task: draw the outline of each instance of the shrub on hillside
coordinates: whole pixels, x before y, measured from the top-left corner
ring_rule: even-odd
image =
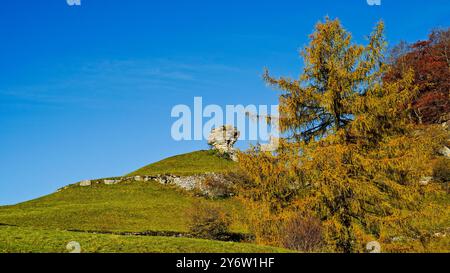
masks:
[[[212,205],[200,202],[198,202],[188,211],[189,223],[189,230],[191,234],[195,237],[207,239],[223,240],[227,238],[229,234],[229,228],[231,224],[231,216],[222,210],[221,208],[216,205]]]
[[[235,187],[231,180],[230,179],[229,175],[212,175],[214,176],[209,176],[202,182],[202,186],[204,190],[208,193],[208,196],[215,198],[224,198],[229,197],[235,195],[236,191]]]
[[[323,245],[322,229],[320,220],[312,217],[306,217],[296,216],[288,221],[285,226],[283,230],[283,246],[287,248],[303,252],[311,252],[318,251]]]
[[[248,183],[248,177],[244,175],[241,171],[228,171],[228,172],[221,174],[211,178],[204,181],[203,186],[208,190],[212,189],[213,196],[218,197],[229,197],[237,195],[239,191],[238,186],[244,184]]]
[[[437,162],[434,166],[433,170],[433,174],[434,178],[442,182],[450,182],[450,159],[444,158],[437,161]]]

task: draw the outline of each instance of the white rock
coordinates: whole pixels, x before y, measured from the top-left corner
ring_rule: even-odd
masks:
[[[393,242],[401,242],[405,240],[404,237],[400,236],[395,236],[397,237],[394,237],[390,240]]]
[[[450,158],[450,149],[448,147],[444,146],[439,152],[440,154],[448,158]]]
[[[446,235],[447,234],[438,232],[432,235],[435,237],[440,238],[446,237]]]
[[[90,186],[92,185],[90,184],[92,184],[90,180],[86,180],[82,181],[78,184],[83,187]]]
[[[208,138],[208,144],[212,146],[212,148],[219,151],[219,152],[229,154],[232,159],[236,161],[236,150],[233,146],[237,141],[240,135],[239,131],[231,125],[226,125],[219,127],[212,130]]]
[[[425,186],[429,184],[432,180],[434,178],[430,177],[423,177],[419,182],[419,184]]]
[[[107,185],[112,185],[117,184],[121,181],[117,180],[103,180],[104,184]]]

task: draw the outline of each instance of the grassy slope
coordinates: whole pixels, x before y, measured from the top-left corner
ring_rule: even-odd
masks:
[[[170,174],[184,176],[199,174],[210,172],[225,172],[236,168],[237,164],[233,161],[224,159],[214,155],[212,151],[197,151],[168,158],[158,162],[151,164],[129,174],[129,176],[139,175],[144,176],[149,176],[161,174]]]
[[[70,230],[85,231],[125,232],[166,231],[187,232],[187,225],[186,212],[196,200],[200,199],[206,202],[220,202],[224,208],[236,215],[242,215],[242,208],[236,200],[232,199],[212,201],[193,196],[179,189],[161,185],[156,182],[129,182],[124,184],[114,185],[98,185],[90,187],[73,186],[61,192],[56,193],[34,200],[12,206],[0,207],[0,248],[0,252],[66,252],[65,245],[71,241],[79,241],[85,252],[277,252],[282,250],[248,244],[224,242],[183,238],[148,236],[131,236],[107,234],[95,234],[80,232],[70,232]],[[244,232],[247,230],[237,216],[231,230],[235,232]],[[14,225],[16,226],[2,226],[1,224]]]
[[[251,244],[226,242],[213,241],[197,239],[165,237],[106,235],[104,234],[92,234],[63,231],[45,230],[29,228],[10,227],[0,226],[0,252],[25,253],[37,252],[42,253],[56,253],[67,252],[66,245],[70,242],[75,241],[79,243],[81,247],[81,252],[92,253],[113,253],[117,252],[124,253],[178,253],[195,252],[199,253],[218,252],[246,253],[265,252],[273,253],[287,251],[283,249],[259,246]]]
[[[25,227],[51,228],[55,229],[72,230],[130,232],[157,231],[170,231],[183,232],[187,231],[186,212],[195,200],[205,200],[199,197],[195,197],[179,189],[161,185],[156,182],[128,182],[123,184],[113,185],[97,185],[90,187],[74,186],[62,191],[34,200],[12,206],[0,207],[0,223]],[[242,214],[242,208],[236,200],[232,199],[212,201],[205,202],[220,202],[223,208],[237,215]],[[244,225],[237,219],[232,228],[234,232],[245,232]]]
[[[413,222],[414,229],[420,230],[424,239],[423,241],[417,240],[412,241],[404,240],[398,243],[392,243],[385,247],[387,251],[394,252],[439,252],[450,253],[450,195],[448,190],[448,186],[443,186],[439,184],[433,184],[426,186],[432,189],[436,192],[427,194],[424,203],[425,205],[421,212],[420,216],[416,217]],[[444,235],[437,237],[433,235],[439,233]]]
[[[97,185],[89,187],[72,186],[62,191],[17,205],[0,207],[0,252],[65,252],[65,244],[71,240],[79,241],[84,247],[86,252],[271,252],[280,250],[248,244],[231,243],[182,238],[164,237],[132,236],[73,232],[69,230],[109,232],[141,232],[152,231],[163,232],[188,232],[186,213],[196,200],[200,199],[206,202],[220,203],[223,208],[236,217],[231,228],[233,232],[247,232],[242,220],[243,211],[242,206],[234,199],[211,201],[198,197],[173,187],[161,185],[155,182],[128,182],[117,185]],[[190,175],[208,172],[224,172],[237,168],[235,163],[216,156],[209,151],[200,151],[169,158],[142,168],[130,175],[152,175],[163,174]]]

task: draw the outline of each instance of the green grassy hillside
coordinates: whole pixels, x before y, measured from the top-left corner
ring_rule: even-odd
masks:
[[[161,185],[156,182],[128,182],[115,185],[97,185],[90,187],[73,186],[65,190],[34,200],[12,206],[0,207],[0,223],[25,227],[50,228],[68,230],[127,232],[163,231],[187,232],[186,212],[192,205],[195,200],[204,199],[200,197],[195,197],[191,194],[173,187]],[[223,208],[235,215],[242,215],[242,206],[234,199],[216,200],[204,200],[210,202],[220,203]],[[238,216],[232,228],[234,232],[245,232],[244,226]]]
[[[84,187],[74,184],[61,191],[33,200],[16,205],[0,207],[0,252],[65,252],[65,245],[72,240],[80,242],[87,252],[271,252],[280,250],[248,244],[232,243],[184,238],[169,237],[170,235],[188,233],[188,221],[187,212],[197,200],[218,204],[234,217],[230,232],[243,233],[247,232],[243,219],[243,208],[236,199],[214,200],[207,200],[172,186],[162,185],[154,181],[145,182],[129,181],[114,185],[95,184],[89,187]],[[169,158],[147,166],[134,172],[130,175],[148,176],[161,174],[190,175],[212,172],[218,173],[236,169],[236,163],[217,156],[210,151],[199,151]],[[165,237],[151,236],[144,236],[141,234],[161,235],[169,235]]]
[[[222,158],[218,156],[211,151],[197,151],[195,152],[179,155],[165,159],[161,161],[148,165],[129,174],[129,176],[133,176],[137,175],[142,176],[149,176],[167,174],[186,176],[211,172],[219,173],[237,169],[237,164],[233,161]]]
[[[75,241],[79,243],[81,247],[81,252],[92,253],[190,253],[204,253],[217,252],[224,253],[228,252],[235,253],[266,253],[286,252],[286,250],[277,248],[258,246],[253,244],[215,241],[197,239],[151,236],[128,236],[118,235],[96,234],[29,228],[0,226],[0,253],[10,252],[15,253],[30,253],[34,252],[43,253],[55,253],[68,252],[66,245],[70,242]]]
[[[241,216],[243,214],[242,207],[236,199],[217,200],[206,200],[176,188],[162,185],[153,182],[128,182],[116,185],[97,185],[89,187],[73,186],[65,190],[34,200],[12,206],[0,207],[0,252],[64,252],[66,244],[70,241],[78,241],[83,245],[86,252],[274,252],[282,250],[241,243],[232,243],[184,238],[152,236],[129,236],[124,234],[132,233],[171,234],[188,232],[186,212],[196,200],[218,203],[226,210],[235,216],[231,231],[239,233],[245,233],[246,229]]]

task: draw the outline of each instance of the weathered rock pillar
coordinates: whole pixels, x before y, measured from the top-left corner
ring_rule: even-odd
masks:
[[[228,154],[232,160],[237,161],[236,150],[233,146],[237,141],[241,133],[236,128],[231,125],[225,125],[219,127],[212,130],[208,138],[208,144],[211,145],[212,149],[216,150],[223,154]]]

